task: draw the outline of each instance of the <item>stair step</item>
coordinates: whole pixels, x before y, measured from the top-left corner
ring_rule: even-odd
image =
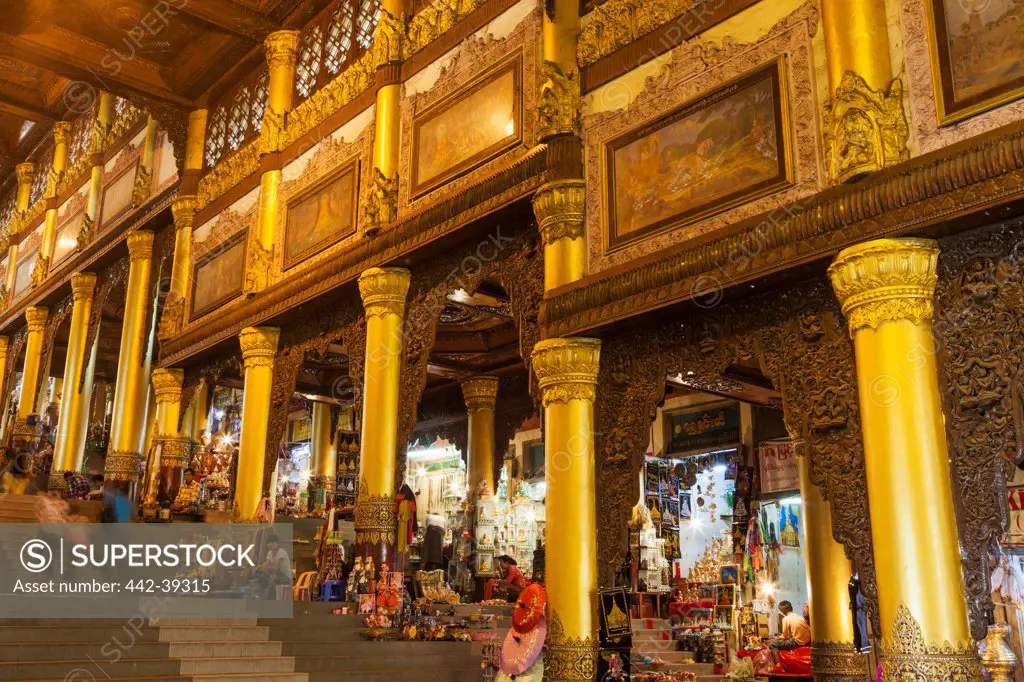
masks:
[[[234,641],[267,641],[269,637],[269,628],[264,626],[234,627],[177,626],[159,627],[159,641],[170,642],[200,642],[213,640]]]
[[[327,654],[320,656],[304,656],[296,658],[296,669],[306,672],[345,670],[352,671],[412,670],[416,671],[442,669],[454,670],[469,669],[475,670],[479,675],[479,660],[468,655],[469,647],[464,653],[454,654],[421,654],[414,656],[406,656],[396,650],[388,651],[391,647],[382,644],[378,655],[355,658],[343,654],[335,655]]]
[[[295,672],[295,660],[291,657],[275,656],[277,657],[257,657],[205,658],[183,659],[179,661],[180,673],[188,675],[197,675],[250,674],[258,673],[265,674],[290,673]]]
[[[133,635],[136,641],[159,642],[159,632],[155,629],[145,628],[140,634],[122,622],[122,627],[104,626],[97,627],[79,626],[54,627],[50,626],[0,626],[0,643],[30,643],[39,642],[57,645],[68,643],[107,642],[115,638],[120,642],[128,641]],[[208,639],[219,639],[216,637],[208,637]]]

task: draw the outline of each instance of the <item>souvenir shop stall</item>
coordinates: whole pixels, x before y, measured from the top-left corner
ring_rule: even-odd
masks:
[[[309,482],[312,475],[312,459],[309,441],[303,442],[285,442],[283,449],[283,456],[279,458],[276,481],[275,513],[279,516],[302,517],[309,515]],[[320,515],[323,514],[324,505],[322,499],[319,508]]]
[[[194,448],[190,465],[200,480],[199,500],[201,509],[228,513],[232,511],[233,490],[238,458],[242,408],[242,392],[231,388],[218,387],[214,390],[210,418],[210,433],[203,432]]]
[[[523,574],[528,577],[534,575],[534,560],[535,552],[543,542],[545,523],[545,507],[543,493],[543,482],[539,484],[521,480],[508,481],[508,468],[503,468],[496,495],[486,490],[481,493],[476,502],[476,576],[481,577],[497,577],[496,557],[504,555],[512,557]]]
[[[337,457],[337,467],[334,503],[335,507],[344,510],[354,509],[357,497],[358,487],[358,475],[360,451],[359,439],[360,435],[358,431],[338,429],[335,436],[335,442]]]

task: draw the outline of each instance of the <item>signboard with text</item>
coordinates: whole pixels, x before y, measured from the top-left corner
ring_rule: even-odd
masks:
[[[759,457],[762,493],[775,493],[799,490],[800,485],[799,472],[796,449],[790,440],[763,441],[759,448]]]
[[[719,446],[732,445],[740,442],[740,411],[737,403],[727,403],[717,405],[666,411],[664,416],[666,429],[666,454],[677,455],[709,450]]]

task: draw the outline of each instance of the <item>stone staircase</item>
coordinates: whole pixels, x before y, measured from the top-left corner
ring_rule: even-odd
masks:
[[[35,496],[10,494],[0,497],[0,523],[36,523],[37,519],[35,511],[37,502]]]
[[[714,666],[709,663],[691,663],[694,657],[693,652],[685,651],[679,648],[679,644],[673,640],[671,626],[667,619],[632,619],[633,637],[632,658],[632,672],[648,671],[677,672],[689,672],[694,674],[698,682],[720,682],[724,677],[714,673]],[[644,659],[651,659],[651,663],[643,663]]]
[[[282,643],[269,638],[270,628],[258,625],[255,617],[212,619],[162,619],[144,624],[123,619],[84,620],[44,619],[0,620],[0,680],[18,680],[27,682],[113,680],[122,682],[308,682],[308,675],[295,671],[295,658],[282,654]]]
[[[295,670],[308,674],[309,682],[357,681],[362,682],[478,682],[480,678],[481,646],[471,642],[367,641],[361,638],[362,615],[332,615],[332,609],[345,605],[341,603],[296,602],[294,618],[288,619],[261,619],[259,624],[269,626],[271,639],[282,641],[282,654],[295,658]]]

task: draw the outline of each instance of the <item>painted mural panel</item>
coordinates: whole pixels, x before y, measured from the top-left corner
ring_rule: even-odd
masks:
[[[102,220],[104,225],[108,225],[128,208],[131,204],[137,165],[135,165],[105,185],[103,190],[102,207]]]
[[[353,164],[342,169],[288,202],[284,246],[284,268],[291,267],[356,230],[357,183],[357,165]]]
[[[193,278],[192,317],[196,317],[214,309],[241,293],[245,269],[245,237],[247,233],[243,232],[223,245],[214,249],[195,264]]]
[[[1018,0],[930,0],[934,33],[934,55],[937,63],[933,65],[938,93],[940,118],[942,122],[955,121],[1014,99],[1024,96],[1024,4]]]
[[[612,250],[649,235],[696,221],[782,187],[789,182],[785,106],[781,92],[779,66],[777,62],[675,110],[653,122],[629,132],[607,144],[607,249]]]
[[[73,214],[66,220],[61,223],[57,228],[54,245],[53,255],[51,260],[53,265],[59,263],[67,256],[78,248],[77,240],[85,217],[84,209]]]
[[[518,143],[521,138],[520,87],[521,59],[516,58],[417,116],[413,124],[413,163],[412,194],[417,195],[434,188],[491,159]]]
[[[34,248],[28,253],[18,262],[15,274],[14,289],[14,296],[17,296],[26,291],[31,287],[32,281],[32,272],[35,266],[38,255],[38,248]]]

